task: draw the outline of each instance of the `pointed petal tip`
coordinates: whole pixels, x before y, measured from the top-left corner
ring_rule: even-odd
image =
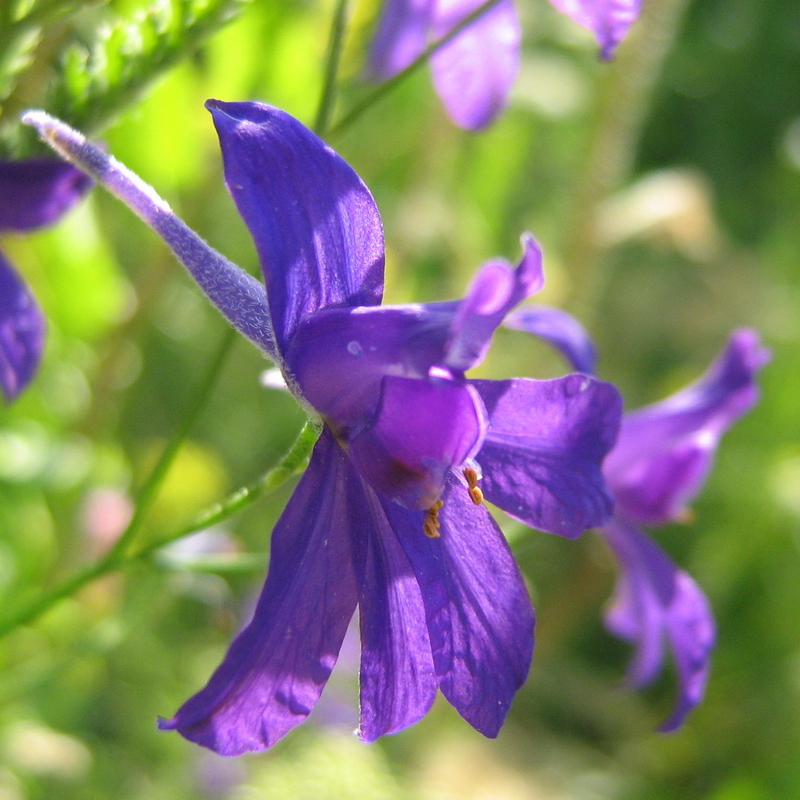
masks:
[[[729,347],[742,359],[749,369],[756,371],[768,363],[771,359],[771,350],[762,344],[760,334],[755,329],[744,327],[733,331],[729,338]]]
[[[174,717],[170,719],[159,716],[157,718],[157,727],[159,731],[170,731],[178,729],[178,723]]]

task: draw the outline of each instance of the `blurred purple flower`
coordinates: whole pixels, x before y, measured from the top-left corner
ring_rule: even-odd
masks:
[[[79,200],[91,185],[91,179],[70,165],[50,158],[14,162],[0,161],[0,232],[28,232],[53,223]],[[38,368],[44,344],[45,322],[43,315],[29,288],[0,252],[0,389],[7,402],[13,401],[28,384]]]
[[[434,85],[451,118],[460,126],[469,130],[478,130],[490,124],[504,108],[519,67],[521,32],[519,20],[512,0],[501,0],[472,23],[431,57]],[[484,0],[386,0],[371,49],[370,70],[375,79],[386,80],[404,69],[422,54],[429,43],[438,41],[483,4]],[[580,25],[593,32],[601,49],[601,57],[609,60],[641,11],[641,0],[551,0],[553,5]]]
[[[359,736],[366,741],[406,728],[427,713],[439,689],[470,724],[489,737],[498,734],[514,695],[527,676],[532,652],[534,616],[525,585],[502,533],[481,502],[483,496],[528,524],[570,537],[608,520],[612,506],[602,478],[601,461],[616,439],[621,402],[614,387],[578,373],[556,380],[468,380],[464,373],[483,359],[495,329],[515,305],[541,288],[543,281],[540,247],[527,235],[518,267],[497,259],[482,266],[464,300],[423,305],[382,306],[384,252],[381,220],[370,193],[355,172],[315,135],[286,113],[261,104],[208,102],[221,142],[227,185],[256,242],[268,291],[198,239],[145,184],[67,127],[36,111],[25,116],[52,144],[116,193],[162,235],[225,316],[279,364],[290,390],[321,418],[322,430],[308,467],[272,534],[269,572],[251,623],[240,633],[206,687],[160,725],[227,756],[269,747],[311,712],[335,664],[347,626],[358,605],[361,643]]]
[[[714,620],[707,598],[689,575],[675,566],[663,551],[637,529],[639,524],[659,525],[688,518],[687,504],[699,492],[711,467],[718,443],[730,426],[753,406],[759,395],[755,374],[770,359],[756,332],[743,328],[732,333],[725,348],[701,379],[663,401],[625,414],[617,444],[602,468],[616,500],[613,521],[602,531],[623,568],[606,620],[611,632],[636,644],[636,653],[629,671],[629,681],[638,688],[654,680],[663,662],[664,639],[673,650],[679,682],[679,699],[672,716],[660,727],[664,732],[676,729],[703,698],[715,636]]]
[[[770,359],[756,332],[742,328],[731,335],[725,348],[701,379],[661,402],[625,414],[617,443],[602,467],[615,501],[614,517],[601,531],[622,569],[605,622],[612,633],[636,644],[636,652],[628,673],[629,682],[638,689],[654,680],[662,666],[664,641],[668,642],[675,659],[679,685],[678,703],[672,715],[661,727],[662,732],[675,730],[703,697],[709,669],[710,656],[715,642],[715,626],[708,599],[692,578],[672,562],[665,552],[639,530],[639,524],[660,525],[688,518],[687,503],[699,493],[709,471],[722,434],[757,401],[756,373]],[[542,336],[558,346],[573,364],[585,362],[585,352],[591,344],[585,331],[575,320],[531,307],[517,311],[505,324]]]

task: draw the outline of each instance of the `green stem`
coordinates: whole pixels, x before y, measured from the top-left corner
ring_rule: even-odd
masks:
[[[232,493],[229,497],[205,510],[186,526],[160,539],[145,546],[131,555],[131,559],[145,558],[164,546],[184,537],[217,524],[248,507],[264,495],[277,489],[306,466],[313,446],[319,435],[319,429],[315,422],[308,421],[291,447],[276,465],[255,482]]]
[[[7,618],[0,623],[0,637],[39,616],[62,599],[73,594],[83,586],[111,570],[123,561],[126,550],[139,529],[179,449],[197,418],[217,381],[226,357],[234,340],[233,330],[226,332],[221,346],[205,378],[198,389],[182,423],[167,445],[151,474],[139,492],[133,516],[125,530],[115,544],[100,561],[79,571],[73,576]]]
[[[348,9],[348,0],[337,0],[332,23],[325,68],[322,91],[317,114],[313,127],[314,132],[321,137],[324,137],[329,125],[335,102],[337,77],[347,23]]]
[[[437,52],[483,15],[500,2],[500,0],[484,0],[486,1],[452,28],[447,34],[426,48],[422,54],[404,69],[380,85],[358,103],[341,119],[330,129],[330,139],[340,135],[377,102],[392,91],[425,64]]]
[[[604,200],[625,181],[630,172],[650,105],[650,99],[689,0],[648,0],[644,5],[643,12],[609,68],[599,91],[594,119],[574,195],[575,199],[565,239],[564,260],[570,274],[570,294],[565,303],[588,324],[588,315],[596,310],[605,288],[606,270],[595,269],[602,255],[602,243],[598,226],[600,209]]]
[[[129,545],[139,530],[146,515],[149,511],[153,501],[177,454],[205,405],[220,376],[226,359],[235,340],[235,329],[228,328],[204,379],[198,388],[180,425],[173,434],[148,479],[139,491],[133,515],[127,527],[106,556],[113,560],[123,556]]]
[[[39,598],[0,622],[0,639],[18,627],[32,621],[51,608],[62,599],[71,596],[88,584],[101,577],[136,561],[145,559],[164,546],[193,533],[218,523],[249,506],[265,494],[275,490],[305,467],[319,431],[315,423],[308,422],[301,431],[296,441],[278,463],[255,483],[235,492],[226,499],[203,512],[190,524],[128,555],[123,552],[125,547],[116,546],[97,562],[84,568]]]

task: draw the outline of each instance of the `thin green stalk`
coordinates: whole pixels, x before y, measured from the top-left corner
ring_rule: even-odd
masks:
[[[62,599],[73,594],[85,585],[119,565],[124,559],[125,552],[138,531],[177,453],[206,402],[219,377],[226,357],[235,338],[233,329],[225,332],[223,341],[203,381],[199,387],[181,424],[165,448],[148,479],[139,491],[134,513],[126,529],[114,545],[100,561],[79,571],[73,576],[0,622],[0,637],[39,616]]]
[[[361,101],[355,104],[348,113],[333,126],[330,131],[330,139],[340,135],[370,108],[393,90],[426,63],[437,52],[483,15],[500,2],[500,0],[484,0],[486,1],[455,26],[444,36],[426,48],[424,52],[407,67],[377,87]]]
[[[588,138],[583,164],[578,171],[580,177],[574,192],[575,199],[565,239],[564,260],[570,275],[570,294],[565,303],[588,324],[604,291],[607,271],[596,268],[603,252],[599,226],[599,214],[603,201],[624,182],[630,173],[650,104],[650,99],[677,31],[688,0],[648,0],[643,7],[643,12],[609,68],[599,91],[593,125]]]
[[[136,559],[147,557],[164,546],[191,534],[220,523],[251,505],[264,495],[274,491],[305,468],[312,449],[319,435],[319,428],[314,422],[308,421],[291,447],[276,465],[255,482],[234,492],[227,498],[202,512],[189,524],[162,538],[148,544],[132,554],[129,558]]]
[[[220,522],[249,506],[266,493],[274,491],[296,474],[304,469],[319,432],[315,423],[309,421],[301,431],[296,441],[278,463],[256,482],[233,493],[229,497],[198,515],[190,524],[132,553],[125,554],[124,548],[116,546],[97,562],[80,570],[76,574],[15,613],[0,621],[0,639],[18,627],[32,621],[51,608],[61,600],[74,594],[92,581],[134,562],[145,559],[164,546],[191,534]]]
[[[313,129],[320,137],[324,137],[329,125],[335,102],[338,71],[347,23],[348,11],[348,0],[337,0],[332,22],[322,89],[319,105]]]
[[[133,515],[125,530],[108,553],[107,558],[114,560],[123,555],[139,530],[146,515],[149,511],[153,501],[177,454],[206,403],[220,376],[226,359],[235,340],[235,330],[229,327],[204,379],[198,388],[180,425],[173,434],[148,479],[139,491]]]

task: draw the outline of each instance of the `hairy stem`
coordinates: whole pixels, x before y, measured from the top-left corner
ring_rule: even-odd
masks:
[[[570,294],[565,303],[587,323],[603,293],[606,276],[605,271],[597,268],[602,255],[602,243],[598,226],[600,209],[603,201],[624,182],[631,170],[640,137],[650,106],[649,101],[689,0],[649,0],[644,5],[642,14],[608,70],[599,92],[594,120],[588,139],[583,164],[577,172],[580,177],[573,194],[575,198],[565,238],[564,261],[570,273]]]

